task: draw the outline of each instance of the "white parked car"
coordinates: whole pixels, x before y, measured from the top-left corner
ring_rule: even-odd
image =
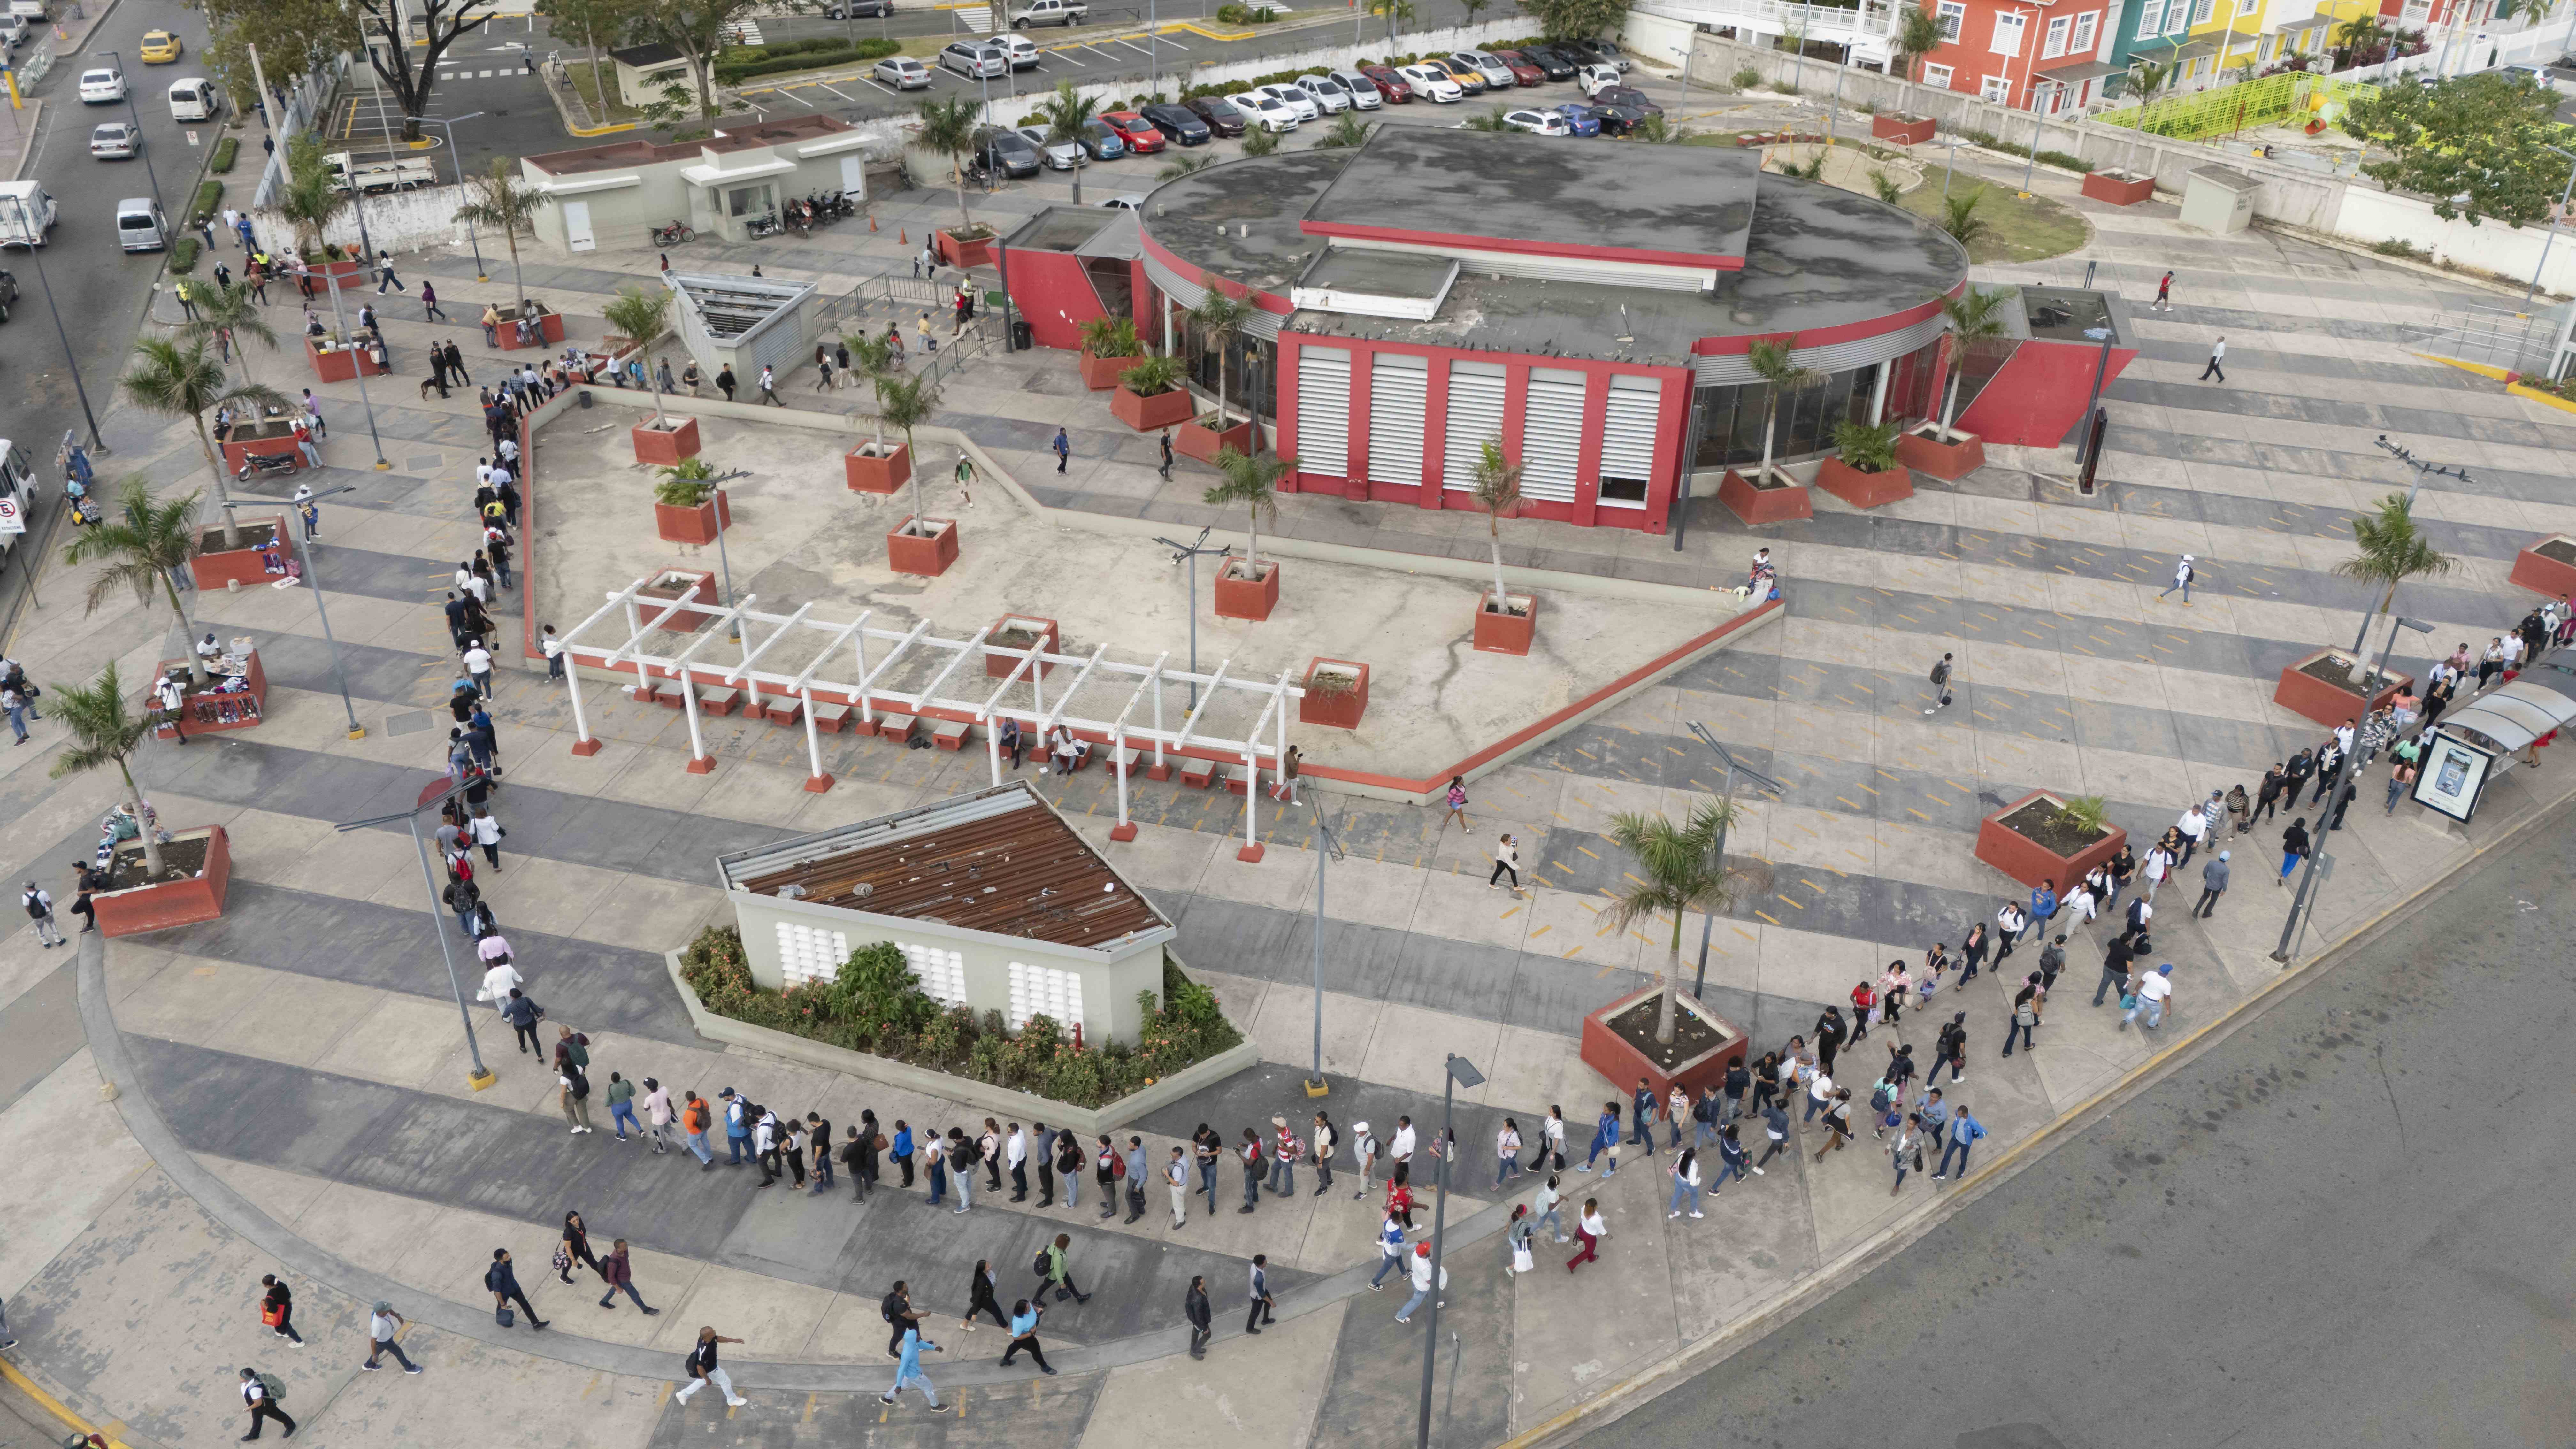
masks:
[[[1285,105],[1302,121],[1319,119],[1325,109],[1316,98],[1294,84],[1275,83],[1258,87],[1256,93],[1273,97]]]
[[[1572,134],[1571,125],[1566,117],[1553,111],[1519,109],[1508,112],[1504,117],[1504,124],[1511,129],[1545,136],[1568,136]]]
[[[1417,64],[1399,68],[1396,73],[1412,90],[1415,95],[1437,103],[1457,103],[1464,99],[1463,88],[1443,72],[1432,67]]]
[[[1300,122],[1298,113],[1277,97],[1261,92],[1246,92],[1225,96],[1226,101],[1244,115],[1250,123],[1259,125],[1270,132],[1284,132],[1296,130]]]
[[[120,71],[113,68],[86,70],[78,83],[78,94],[82,104],[108,104],[122,101],[126,95],[126,83]]]
[[[1023,35],[1014,34],[1001,39],[1013,71],[1020,71],[1036,68],[1041,62],[1041,52],[1035,43]]]
[[[917,58],[898,56],[880,60],[873,68],[872,74],[876,80],[900,90],[928,88],[932,84],[929,70]]]
[[[1579,68],[1575,77],[1576,83],[1588,99],[1603,89],[1624,83],[1616,66],[1605,64],[1588,64]]]
[[[91,155],[98,159],[131,159],[139,153],[141,142],[140,134],[133,126],[122,122],[102,124],[94,127],[90,144]]]
[[[1145,194],[1127,193],[1113,196],[1098,203],[1102,208],[1123,209],[1134,211],[1141,211],[1146,199]]]
[[[1380,109],[1384,103],[1382,95],[1373,81],[1356,70],[1344,69],[1326,73],[1330,79],[1341,85],[1350,97],[1355,108],[1363,111]]]
[[[1070,171],[1086,163],[1086,155],[1078,142],[1049,142],[1045,128],[1037,126],[1020,127],[1017,133],[1036,148],[1043,162],[1048,168],[1063,171]]]
[[[1325,114],[1340,114],[1353,108],[1354,103],[1350,91],[1338,81],[1328,75],[1318,73],[1298,78],[1294,85],[1317,103]]]

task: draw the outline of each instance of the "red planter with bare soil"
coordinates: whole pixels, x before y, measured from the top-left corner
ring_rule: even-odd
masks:
[[[2536,542],[2519,553],[2509,576],[2509,582],[2552,598],[2564,597],[2576,592],[2576,540],[2563,535],[2553,535]]]
[[[677,506],[655,502],[654,507],[658,538],[677,543],[704,546],[714,542],[719,525],[730,528],[729,501],[724,490],[718,489],[709,501],[691,507]]]
[[[1757,487],[1752,480],[1730,468],[1723,477],[1718,498],[1746,524],[1755,526],[1812,518],[1812,502],[1805,487],[1776,472],[1771,475],[1773,486]]]
[[[1356,730],[1367,708],[1370,668],[1366,663],[1317,657],[1310,659],[1309,670],[1302,684],[1306,692],[1299,700],[1299,722],[1303,724]]]
[[[959,531],[954,520],[923,520],[937,532],[927,535],[911,532],[913,519],[908,518],[887,534],[889,562],[895,572],[933,578],[942,574],[958,559]]]
[[[1935,123],[1931,118],[1898,114],[1882,114],[1872,116],[1871,134],[1874,139],[1910,146],[1924,143],[1932,139],[1935,132]]]
[[[1139,395],[1121,385],[1113,393],[1110,410],[1115,418],[1140,431],[1152,432],[1186,423],[1196,414],[1196,401],[1184,388],[1150,395]]]
[[[846,485],[850,491],[890,496],[909,480],[911,461],[908,447],[899,443],[887,443],[887,453],[880,456],[868,451],[875,446],[872,442],[852,449],[844,457]]]
[[[1175,449],[1179,454],[1202,461],[1213,462],[1222,449],[1230,447],[1239,452],[1249,452],[1252,445],[1252,431],[1249,422],[1235,424],[1221,431],[1211,426],[1201,425],[1195,421],[1176,428],[1174,432]]]
[[[347,381],[361,375],[370,376],[384,375],[386,369],[375,365],[371,351],[341,346],[326,350],[318,345],[318,340],[307,335],[304,343],[310,365],[318,381],[327,382]]]
[[[244,466],[248,456],[297,457],[299,452],[294,441],[292,425],[285,421],[272,420],[235,425],[221,446],[225,467],[228,472],[237,472]],[[304,466],[299,459],[298,468]]]
[[[1946,481],[1955,481],[1982,466],[1985,461],[1981,440],[1975,435],[1953,431],[1952,441],[1944,442],[1932,436],[1932,430],[1928,427],[1901,435],[1897,445],[1898,461],[1906,467]]]
[[[693,632],[711,620],[717,594],[713,573],[666,569],[638,592],[642,622],[672,632]],[[663,609],[683,601],[693,605],[706,605],[707,609],[683,608],[663,619]]]
[[[190,561],[191,577],[199,589],[223,589],[233,583],[264,583],[284,576],[282,569],[293,553],[287,542],[285,515],[273,515],[265,519],[251,518],[240,520],[241,547],[227,550],[221,525],[203,527],[199,534],[199,551]],[[269,562],[273,557],[280,566],[280,572],[271,572]]]
[[[361,263],[353,259],[310,261],[307,266],[318,288],[327,281],[328,285],[344,291],[361,286],[367,281],[367,274]]]
[[[1899,464],[1873,473],[1857,468],[1836,457],[1826,457],[1820,466],[1815,484],[1854,508],[1871,508],[1913,497],[1909,470]]]
[[[656,466],[672,466],[687,458],[696,456],[700,450],[700,433],[697,418],[670,419],[669,427],[658,427],[650,421],[635,425],[630,431],[636,462]]]
[[[977,237],[961,238],[951,231],[943,230],[936,233],[938,252],[950,265],[961,268],[970,268],[989,264],[992,238],[989,234]]]
[[[2117,853],[2126,839],[2123,829],[2108,825],[2098,839],[2053,814],[2061,798],[2045,792],[2034,792],[1981,820],[1974,856],[2027,887],[2048,883],[2062,889]]]
[[[1506,595],[1507,602],[1518,612],[1502,612],[1492,607],[1491,595],[1480,595],[1474,617],[1473,647],[1476,651],[1523,655],[1530,654],[1534,643],[1536,604],[1532,596]]]
[[[179,878],[146,883],[142,851],[138,841],[119,846],[112,865],[115,882],[136,881],[124,888],[98,892],[90,898],[100,932],[107,937],[119,937],[218,919],[223,914],[230,874],[229,846],[225,831],[220,826],[176,832],[172,840],[161,846],[166,874],[176,872]]]
[[[1592,1012],[1583,1019],[1580,1041],[1580,1059],[1607,1080],[1621,1097],[1632,1096],[1641,1077],[1660,1101],[1667,1099],[1677,1083],[1693,1097],[1722,1080],[1731,1062],[1749,1056],[1745,1033],[1681,992],[1677,1001],[1675,1039],[1670,1045],[1655,1041],[1661,986],[1651,986]]]
[[[1241,561],[1229,559],[1220,568],[1214,581],[1214,611],[1220,617],[1265,621],[1276,607],[1279,595],[1281,567],[1277,560],[1263,560],[1259,579],[1240,576]]]
[[[2367,697],[2348,679],[2355,662],[2347,651],[2324,650],[2280,671],[2274,702],[2330,729],[2358,719],[2369,710],[2388,703],[2411,684],[2411,677],[2393,670],[2382,676],[2377,688]]]
[[[2135,176],[2115,171],[2097,171],[2086,175],[2081,184],[2082,194],[2089,198],[2120,206],[2134,205],[2152,199],[2155,183],[2151,176]]]
[[[1143,359],[1133,355],[1098,357],[1084,349],[1079,356],[1080,374],[1086,388],[1095,391],[1119,387],[1119,375],[1125,370],[1138,364]]]
[[[1059,632],[1057,620],[1033,616],[1007,615],[995,622],[985,642],[996,646],[1024,650],[1034,646],[1045,652],[1059,652]],[[1009,677],[1021,662],[1018,658],[987,655],[985,662],[988,679]],[[1032,672],[1043,675],[1051,671],[1054,666],[1041,661]]]

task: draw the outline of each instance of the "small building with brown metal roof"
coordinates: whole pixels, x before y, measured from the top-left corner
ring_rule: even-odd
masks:
[[[1012,1030],[1041,1012],[1094,1043],[1135,1043],[1143,1022],[1137,994],[1162,995],[1164,948],[1175,936],[1174,924],[1025,782],[1017,781],[908,810],[718,858],[720,881],[732,902],[754,980],[771,990],[831,979],[853,951],[887,940],[901,949],[926,993],[944,1004],[999,1012]]]

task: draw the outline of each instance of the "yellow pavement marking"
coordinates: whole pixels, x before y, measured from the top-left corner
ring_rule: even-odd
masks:
[[[1760,910],[1756,910],[1755,914],[1763,920],[1775,926],[1779,926],[1781,923]]]

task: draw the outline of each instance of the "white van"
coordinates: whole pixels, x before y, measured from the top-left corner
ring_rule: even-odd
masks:
[[[22,17],[32,22],[40,22],[52,19],[50,0],[9,0],[7,8],[9,14]]]
[[[128,253],[159,250],[166,246],[171,235],[171,229],[157,200],[146,197],[121,200],[115,207],[116,233],[122,250]]]
[[[39,182],[28,180],[0,182],[0,247],[44,246],[48,234],[57,221],[57,205]]]
[[[206,122],[218,119],[222,108],[222,93],[211,81],[202,77],[188,77],[175,82],[168,88],[168,101],[174,120],[181,122]]]

